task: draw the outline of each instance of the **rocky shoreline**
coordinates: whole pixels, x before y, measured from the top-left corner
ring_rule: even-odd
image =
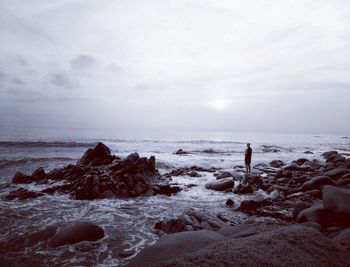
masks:
[[[301,158],[287,164],[279,160],[274,160],[267,164],[254,165],[252,175],[245,175],[243,166],[235,166],[232,171],[201,167],[181,168],[161,175],[156,168],[156,157],[145,158],[134,152],[123,159],[110,153],[110,148],[99,142],[94,148],[88,149],[78,162],[46,173],[43,168],[39,168],[30,175],[17,172],[7,188],[17,187],[4,197],[6,201],[30,199],[52,194],[67,194],[74,200],[89,200],[109,198],[132,198],[141,196],[164,195],[171,195],[183,190],[191,190],[190,186],[185,187],[172,182],[172,176],[187,176],[194,179],[201,179],[202,173],[211,173],[214,179],[205,185],[206,190],[222,191],[227,194],[227,210],[233,213],[240,212],[249,216],[248,220],[239,224],[228,217],[206,210],[188,210],[178,217],[155,222],[154,229],[161,236],[155,245],[146,248],[137,255],[133,252],[125,252],[125,257],[132,258],[128,266],[192,266],[196,265],[219,266],[245,266],[249,265],[294,266],[298,265],[319,266],[350,266],[350,260],[346,256],[350,251],[350,160],[336,151],[322,153],[323,160]],[[79,222],[59,229],[48,229],[43,236],[44,240],[49,240],[52,247],[61,246],[82,241],[95,241],[104,237],[103,229],[90,222]],[[33,191],[17,186],[30,183],[47,186],[43,190]],[[236,204],[231,198],[232,194],[245,195],[246,199]],[[271,255],[271,250],[281,254],[285,249],[289,251],[285,257]],[[186,156],[187,152],[180,149],[173,154],[180,157]],[[263,192],[259,198],[255,192]],[[252,246],[256,246],[253,252],[249,252]],[[239,257],[240,251],[244,257]]]

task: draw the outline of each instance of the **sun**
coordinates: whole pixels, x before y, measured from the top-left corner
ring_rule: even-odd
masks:
[[[229,104],[228,101],[224,100],[214,100],[209,102],[209,106],[210,106],[216,110],[219,110],[220,111],[225,109],[228,105]]]

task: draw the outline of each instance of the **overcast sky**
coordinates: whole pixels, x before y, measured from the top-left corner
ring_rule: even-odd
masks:
[[[0,125],[7,125],[144,129],[173,129],[257,132],[281,132],[350,134],[350,4],[349,0],[315,1],[248,0],[243,1],[221,0],[55,0],[0,0]]]

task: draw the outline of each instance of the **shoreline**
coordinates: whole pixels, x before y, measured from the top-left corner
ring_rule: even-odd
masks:
[[[25,189],[13,191],[6,196],[7,201],[40,197],[46,194],[69,194],[72,199],[131,198],[139,196],[166,195],[171,195],[184,190],[191,190],[192,185],[185,188],[181,185],[172,183],[172,178],[178,176],[187,176],[199,180],[203,174],[208,173],[215,178],[204,185],[209,190],[216,190],[227,193],[227,198],[232,193],[249,197],[239,203],[227,201],[227,211],[245,213],[248,217],[247,224],[253,224],[260,220],[267,221],[271,219],[276,223],[300,224],[315,229],[324,236],[333,236],[346,230],[349,226],[348,208],[338,204],[348,200],[348,193],[350,186],[350,167],[349,160],[337,152],[328,152],[323,154],[325,161],[298,159],[289,164],[276,160],[272,161],[268,164],[259,164],[254,167],[253,176],[242,176],[242,166],[236,166],[231,172],[213,168],[204,168],[200,167],[182,168],[160,175],[156,168],[156,158],[142,158],[136,153],[132,154],[125,158],[112,155],[108,147],[99,144],[93,149],[89,149],[75,166],[71,164],[63,168],[46,173],[44,169],[40,168],[30,175],[18,173],[13,177],[12,184],[30,183],[41,184],[54,184],[39,192],[34,192]],[[176,218],[171,218],[155,222],[155,230],[161,236],[170,236],[175,233],[205,231],[219,232],[226,227],[235,227],[237,223],[224,216],[206,211],[188,211]],[[126,250],[118,256],[137,259],[143,253],[136,255],[136,251]],[[56,228],[44,242],[52,242],[56,235],[65,230],[64,226]],[[335,189],[336,195],[343,193],[343,199],[335,201],[332,197]],[[264,197],[254,197],[253,192],[264,192]],[[53,185],[59,181],[64,181],[65,185]],[[334,216],[335,220],[329,220],[329,216]],[[328,198],[325,204],[324,195]],[[180,151],[179,156],[185,151]]]

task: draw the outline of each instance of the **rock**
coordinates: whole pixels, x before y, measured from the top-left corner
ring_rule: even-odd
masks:
[[[177,257],[182,254],[189,252],[193,252],[211,245],[215,242],[225,239],[223,236],[213,231],[205,230],[201,230],[199,231],[195,231],[181,232],[167,235],[162,237],[153,245],[145,248],[134,258],[129,262],[128,267],[132,267],[151,266],[156,263],[165,260],[171,259]]]
[[[343,247],[349,252],[350,252],[350,228],[346,228],[338,233],[337,235],[332,238],[332,241],[335,242]]]
[[[294,219],[297,219],[298,216],[301,211],[310,207],[311,207],[311,204],[304,202],[300,202],[300,201],[296,203],[293,210],[292,215]]]
[[[336,183],[336,186],[345,187],[350,184],[350,178],[344,179],[343,178],[339,179]]]
[[[231,226],[227,225],[222,227],[218,232],[219,233],[226,237],[229,237],[230,239],[241,238],[256,235],[273,230],[275,230],[286,226],[289,223],[281,223],[265,221],[257,221],[259,222],[247,223],[240,224],[233,226]]]
[[[315,154],[311,151],[304,151],[304,154]]]
[[[63,246],[64,245],[77,243],[83,241],[96,241],[104,237],[104,230],[100,227],[93,223],[89,222],[78,222],[73,224],[72,224],[62,228],[53,238],[50,243],[50,246],[53,247]]]
[[[188,152],[187,152],[182,149],[178,149],[174,154],[179,155],[186,155],[190,153]]]
[[[335,183],[332,179],[327,176],[326,176],[322,175],[324,176],[319,176],[315,177],[310,180],[306,182],[302,185],[302,189],[304,192],[307,191],[315,189],[319,189],[321,186],[328,185],[334,185]]]
[[[155,188],[155,193],[162,195],[171,195],[176,193],[182,190],[181,187],[174,185],[165,184],[163,185],[157,185]]]
[[[302,223],[303,226],[310,227],[318,231],[322,231],[322,225],[318,224],[320,223],[314,222],[306,222]]]
[[[322,191],[323,205],[325,209],[330,210],[337,213],[342,213],[348,215],[350,215],[350,189],[346,189],[333,186],[325,186],[323,190]]]
[[[345,174],[349,172],[346,168],[336,168],[331,170],[330,170],[323,173],[324,176],[329,176],[330,178],[337,179],[341,177]]]
[[[272,161],[268,164],[272,167],[276,168],[280,168],[286,165],[287,164],[280,160],[274,160]]]
[[[26,189],[22,188],[20,188],[11,192],[6,196],[5,197],[6,200],[10,200],[17,199],[22,200],[39,197],[44,195],[43,193],[39,192],[30,191]]]
[[[179,253],[175,256],[160,262],[154,265],[150,264],[143,265],[139,260],[139,266],[166,267],[230,266],[309,266],[326,267],[331,266],[338,267],[349,266],[349,259],[347,254],[330,240],[318,231],[309,227],[299,226],[287,226],[274,230],[265,232],[251,236],[241,238],[233,239],[228,238],[219,243],[216,243],[194,252],[190,252],[185,254]]]
[[[214,174],[214,176],[215,176],[217,180],[225,178],[233,177],[233,176],[230,172],[226,171],[222,172],[218,174]]]
[[[25,184],[34,182],[35,179],[32,177],[24,174],[18,171],[17,171],[12,179],[12,181],[10,182],[18,184],[23,183]]]
[[[308,161],[304,163],[301,167],[302,168],[309,167],[309,171],[310,170],[314,171],[317,170],[321,167],[321,163],[320,165],[317,161]]]
[[[345,162],[346,160],[347,159],[343,156],[339,154],[334,154],[332,155],[328,157],[327,156],[326,162],[330,162],[334,163],[341,162]]]
[[[275,153],[280,152],[282,148],[278,146],[268,145],[264,145],[262,146],[263,148],[263,152],[268,153],[272,153],[270,152]]]
[[[212,181],[209,182],[205,184],[205,188],[214,190],[219,191],[224,191],[230,189],[232,189],[234,186],[235,181],[231,178],[223,178],[223,179]]]
[[[187,211],[178,217],[171,219],[157,222],[154,229],[162,231],[159,233],[172,233],[186,231],[196,231],[204,229],[209,230],[213,230],[218,231],[224,224],[224,222],[216,216],[206,211]]]
[[[302,165],[310,160],[306,159],[307,158],[300,158],[295,161],[298,165]]]
[[[336,151],[327,151],[329,152],[325,152],[322,154],[320,155],[326,159],[333,155],[338,154],[338,152]]]
[[[231,198],[228,198],[226,202],[226,206],[231,207],[233,207],[235,203]]]
[[[89,165],[93,166],[104,165],[112,163],[116,158],[115,156],[111,155],[110,149],[102,143],[100,141],[92,150],[91,148],[86,151],[82,158],[78,161],[77,165],[83,166],[87,166]]]
[[[246,194],[253,193],[254,191],[253,187],[252,186],[248,184],[244,184],[240,183],[241,184],[237,184],[239,185],[233,189],[233,193],[238,194]]]
[[[241,201],[240,206],[238,209],[239,211],[248,212],[253,211],[260,207],[271,204],[272,203],[272,199],[258,199],[254,200],[245,200]]]
[[[298,171],[300,170],[300,166],[296,163],[293,163],[289,165],[284,168],[284,170],[291,171]]]
[[[156,222],[154,227],[156,230],[160,230],[166,233],[175,233],[179,232],[186,231],[186,225],[183,220],[182,220],[179,218],[175,219],[171,219],[167,221],[162,221]]]
[[[256,175],[246,175],[244,178],[243,182],[244,184],[248,184],[253,187],[254,191],[258,190],[261,186],[263,183],[263,181],[261,177]]]
[[[201,177],[201,176],[198,172],[194,171],[192,171],[188,173],[188,176],[193,177]]]
[[[305,222],[316,222],[322,225],[328,225],[333,222],[333,217],[332,219],[334,213],[331,211],[324,209],[322,204],[315,204],[309,208],[303,209],[298,215],[296,221],[300,223]]]
[[[322,199],[322,191],[317,189],[313,189],[315,190],[310,190],[305,192],[305,195],[309,195],[316,198],[321,199]]]
[[[46,174],[43,168],[41,167],[40,167],[34,171],[31,176],[32,176],[34,180],[38,181],[46,179]]]

